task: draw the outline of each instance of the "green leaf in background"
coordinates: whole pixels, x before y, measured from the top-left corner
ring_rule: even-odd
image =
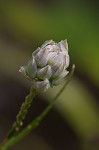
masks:
[[[51,7],[49,6],[43,8],[33,2],[32,5],[28,2],[20,2],[16,1],[10,2],[6,1],[2,2],[1,5],[1,15],[3,19],[6,23],[7,28],[9,28],[14,35],[19,36],[17,37],[24,36],[33,39],[33,38],[41,40],[42,42],[46,40],[46,39],[50,39],[52,38],[56,40],[67,38],[70,46],[69,45],[71,55],[75,63],[76,63],[77,69],[84,73],[98,85],[99,85],[99,61],[98,57],[99,53],[99,41],[98,43],[99,35],[99,22],[97,16],[97,12],[91,3],[89,6],[87,2],[79,4],[77,0],[76,4],[72,0],[70,4],[64,1],[61,4],[61,8],[59,4],[59,2],[55,5]]]
[[[98,108],[96,102],[95,104],[95,100],[90,94],[87,90],[79,81],[75,79],[75,80],[72,81],[71,84],[69,84],[67,88],[63,93],[59,99],[58,97],[59,101],[56,104],[56,108],[60,113],[64,119],[68,121],[70,125],[73,129],[78,135],[80,138],[88,142],[89,140],[90,142],[91,138],[94,140],[95,140],[97,134],[98,136],[99,132],[99,121]],[[59,87],[52,90],[52,89],[49,90],[46,95],[46,98],[50,100],[51,96],[52,97],[58,92],[62,85],[59,86]]]

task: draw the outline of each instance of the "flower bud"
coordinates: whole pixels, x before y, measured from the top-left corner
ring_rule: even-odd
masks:
[[[33,87],[38,91],[42,92],[42,91],[46,92],[50,86],[49,80],[47,79],[46,79],[42,81],[35,81],[34,79],[33,83]]]
[[[61,83],[65,77],[68,73],[68,71],[66,70],[69,65],[69,61],[68,48],[67,40],[62,41],[58,43],[56,43],[52,40],[48,40],[50,41],[46,41],[41,47],[41,48],[39,47],[32,53],[32,57],[28,63],[27,66],[24,66],[20,68],[20,71],[24,76],[33,81],[33,84],[34,88],[40,91],[47,91],[50,86],[55,86]]]
[[[51,67],[48,65],[44,67],[43,68],[38,70],[37,77],[41,79],[46,79],[44,78],[50,79],[50,78],[52,74]]]
[[[58,78],[54,79],[52,82],[52,86],[55,86],[59,84],[63,81],[65,76],[69,73],[69,72],[65,70],[61,73],[60,77],[59,75]]]
[[[32,60],[31,58],[26,67],[26,72],[29,77],[33,79],[34,78],[36,77],[37,71],[37,65],[35,60],[33,56]]]

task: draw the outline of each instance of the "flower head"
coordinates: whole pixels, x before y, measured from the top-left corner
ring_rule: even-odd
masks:
[[[48,91],[46,90],[50,87],[55,86],[61,83],[64,78],[68,73],[68,71],[66,70],[69,65],[68,45],[67,40],[62,41],[58,43],[56,43],[52,40],[48,40],[50,41],[46,41],[41,47],[42,48],[38,47],[32,54],[32,58],[29,61],[27,65],[28,66],[22,66],[19,71],[23,74],[29,79],[33,81],[33,85],[35,89],[42,91]]]

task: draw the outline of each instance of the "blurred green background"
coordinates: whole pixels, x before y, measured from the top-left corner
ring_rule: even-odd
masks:
[[[18,72],[20,65],[25,65],[30,57],[32,52],[45,41],[51,39],[58,41],[66,39],[68,40],[71,63],[75,63],[76,67],[75,75],[72,81],[57,102],[54,108],[38,128],[11,150],[25,150],[37,150],[99,150],[99,6],[98,1],[94,0],[94,1],[63,0],[59,1],[53,0],[27,0],[13,1],[1,0],[0,3],[0,141],[2,141],[7,132],[15,118],[21,104],[24,99],[24,97],[28,94],[30,86],[30,82],[28,81]],[[48,90],[48,92],[42,95],[38,93],[32,106],[29,112],[25,125],[37,116],[46,106],[53,96],[57,93],[64,83],[58,86]]]

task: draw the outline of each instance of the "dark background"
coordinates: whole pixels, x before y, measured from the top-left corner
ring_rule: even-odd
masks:
[[[16,146],[13,147],[12,150],[58,150],[99,150],[99,81],[99,6],[98,1],[94,0],[95,1],[82,0],[84,1],[72,0],[51,1],[45,0],[41,0],[11,1],[1,0],[0,3],[0,142],[4,138],[13,122],[22,102],[24,101],[25,96],[29,93],[29,89],[31,85],[18,71],[21,65],[25,65],[30,57],[33,51],[45,41],[51,39],[55,40],[57,42],[61,40],[67,39],[69,46],[69,51],[71,63],[69,64],[75,63],[76,69],[74,77],[72,81],[56,103],[53,109],[43,121],[40,126]],[[36,117],[46,106],[55,94],[57,93],[64,83],[58,86],[48,90],[48,92],[41,94],[38,93],[35,99],[29,112],[26,120],[24,126]]]

